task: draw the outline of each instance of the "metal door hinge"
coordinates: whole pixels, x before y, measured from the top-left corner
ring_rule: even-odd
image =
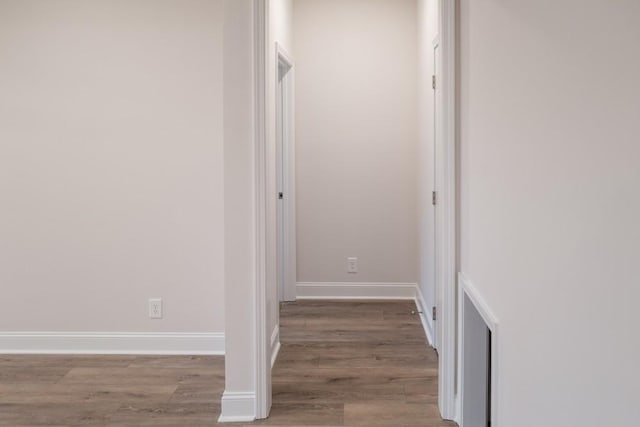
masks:
[[[435,321],[436,321],[437,317],[437,310],[435,306],[433,307],[432,308],[432,320]]]
[[[436,88],[436,76],[434,75],[432,75],[432,89],[435,90]]]
[[[434,205],[434,207],[437,203],[437,193],[438,192],[434,191],[432,193],[432,205]]]

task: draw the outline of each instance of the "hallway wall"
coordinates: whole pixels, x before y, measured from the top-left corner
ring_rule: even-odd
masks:
[[[296,105],[298,282],[371,282],[416,283],[418,279],[417,260],[417,127],[417,9],[415,0],[295,0],[294,5],[294,53],[296,65]],[[346,257],[359,257],[359,274],[347,274]]]
[[[124,0],[90,2],[79,0],[7,0],[0,2],[0,256],[0,331],[194,332],[224,332],[223,277],[222,26],[221,1],[197,0],[174,1]],[[164,298],[164,320],[150,320],[147,315],[147,298]]]
[[[640,143],[640,97],[639,2],[632,0],[597,1],[593,0],[538,1],[460,0],[461,126],[461,269],[478,290],[499,319],[499,426],[537,427],[586,426],[638,426],[640,386],[638,320],[640,245]]]

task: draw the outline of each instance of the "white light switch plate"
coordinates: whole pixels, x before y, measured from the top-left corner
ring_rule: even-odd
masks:
[[[347,260],[347,272],[350,273],[358,273],[358,258],[356,257],[348,257]]]

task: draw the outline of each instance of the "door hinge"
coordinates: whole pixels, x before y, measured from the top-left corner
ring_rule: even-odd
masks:
[[[432,193],[432,205],[434,205],[434,207],[437,203],[437,193],[438,192],[434,191]]]
[[[432,75],[432,89],[435,90],[436,88],[436,76],[434,75]]]
[[[278,195],[278,199],[282,200],[283,198],[283,192],[279,192]]]
[[[435,321],[437,320],[437,309],[434,305],[434,307],[432,307],[432,320]]]

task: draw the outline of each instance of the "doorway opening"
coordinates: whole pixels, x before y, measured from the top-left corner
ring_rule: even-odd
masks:
[[[354,226],[379,223],[362,215],[370,212],[386,214],[385,218],[399,218],[399,206],[414,207],[413,200],[409,204],[383,202],[370,208],[365,202],[380,200],[379,194],[393,195],[395,199],[410,193],[411,185],[389,185],[393,178],[410,173],[412,168],[396,167],[396,174],[388,173],[389,166],[400,159],[397,141],[411,125],[399,127],[390,137],[384,133],[390,129],[388,117],[414,117],[403,113],[403,108],[415,102],[393,102],[399,90],[383,92],[370,69],[389,74],[398,72],[398,64],[387,61],[380,65],[364,67],[368,71],[357,73],[358,66],[376,59],[372,49],[352,48],[348,57],[360,61],[350,67],[342,67],[339,71],[358,78],[356,83],[348,85],[336,75],[334,85],[322,91],[318,81],[327,82],[327,73],[335,70],[344,56],[345,40],[362,43],[372,37],[333,38],[337,32],[333,30],[316,39],[331,45],[320,50],[311,42],[306,50],[295,46],[298,63],[298,89],[312,88],[321,98],[332,101],[322,108],[313,107],[330,117],[309,130],[299,122],[298,137],[301,142],[309,135],[335,147],[338,154],[329,174],[325,169],[316,173],[316,192],[326,196],[327,204],[308,210],[317,217],[332,210],[323,207],[341,206],[355,200],[353,210],[342,209],[345,220],[323,221],[332,228],[322,233],[304,233],[302,227],[299,234],[324,242],[330,237],[342,238],[354,235]],[[269,337],[271,333],[271,368],[278,354],[279,326],[273,302],[296,301],[296,231],[294,114],[293,61],[280,45],[273,46],[273,38],[288,46],[286,37],[270,33],[278,21],[270,21],[269,3],[255,0],[253,9],[256,28],[255,40],[257,129],[256,136],[256,202],[258,206],[258,264],[255,290],[257,311],[255,341],[258,355],[255,372],[257,419],[268,416],[271,403],[271,370],[268,365]],[[436,274],[438,288],[433,290],[433,303],[424,307],[436,317],[439,357],[438,405],[444,418],[456,419],[456,381],[455,233],[455,215],[454,52],[454,2],[442,2],[439,18],[442,28],[440,49],[436,51],[438,77],[436,131],[442,163],[438,169],[438,221],[435,232],[439,240]],[[388,241],[411,233],[366,233],[361,241],[367,243],[354,249],[348,246],[318,250],[316,242],[308,253],[314,256],[326,254],[327,262],[321,265],[323,270],[328,265],[335,270],[319,278],[301,276],[301,289],[306,284],[308,298],[413,299],[419,290],[410,274],[412,268],[398,268],[399,273],[384,268],[386,260],[393,268],[412,258],[400,250],[378,258],[375,249],[392,247]],[[352,175],[341,181],[338,173],[348,160],[360,167],[363,179],[354,179]],[[299,166],[300,204],[311,198],[305,187],[308,162]],[[368,193],[357,189],[383,174],[386,180]],[[307,73],[308,69],[323,70],[322,78],[310,85]],[[321,52],[322,56],[308,64],[302,52]],[[347,143],[322,131],[337,128],[346,139]],[[306,251],[299,256],[301,273],[320,271],[305,268]],[[357,13],[350,21],[341,14],[339,22],[365,23]],[[341,109],[360,113],[345,121]],[[388,37],[379,37],[378,47],[392,45]],[[350,143],[360,130],[367,131],[366,138]],[[315,151],[312,163],[321,164],[324,159]],[[304,117],[302,106],[310,107],[298,99],[299,117]],[[300,143],[297,157],[309,154]],[[396,142],[394,149],[384,150],[388,141]],[[337,230],[344,223],[354,224],[345,231]],[[382,114],[389,105],[397,105],[388,115]],[[298,241],[298,248],[303,248],[311,239]],[[346,192],[326,190],[339,181],[333,188],[350,190]],[[297,225],[303,227],[306,218],[301,214]],[[384,231],[391,228],[375,226],[369,229]],[[385,237],[383,244],[377,244],[374,237]],[[401,31],[389,31],[390,37],[405,33]],[[365,33],[375,36],[380,28],[376,28]],[[392,16],[415,18],[412,13]],[[338,97],[325,96],[337,89]],[[353,24],[342,27],[354,31]],[[273,332],[269,323],[275,319]],[[389,8],[398,2],[387,2]],[[378,156],[369,161],[367,155]],[[402,226],[409,221],[397,221]],[[271,58],[275,49],[276,61]],[[355,98],[359,103],[348,103]],[[363,198],[363,194],[376,197]]]

